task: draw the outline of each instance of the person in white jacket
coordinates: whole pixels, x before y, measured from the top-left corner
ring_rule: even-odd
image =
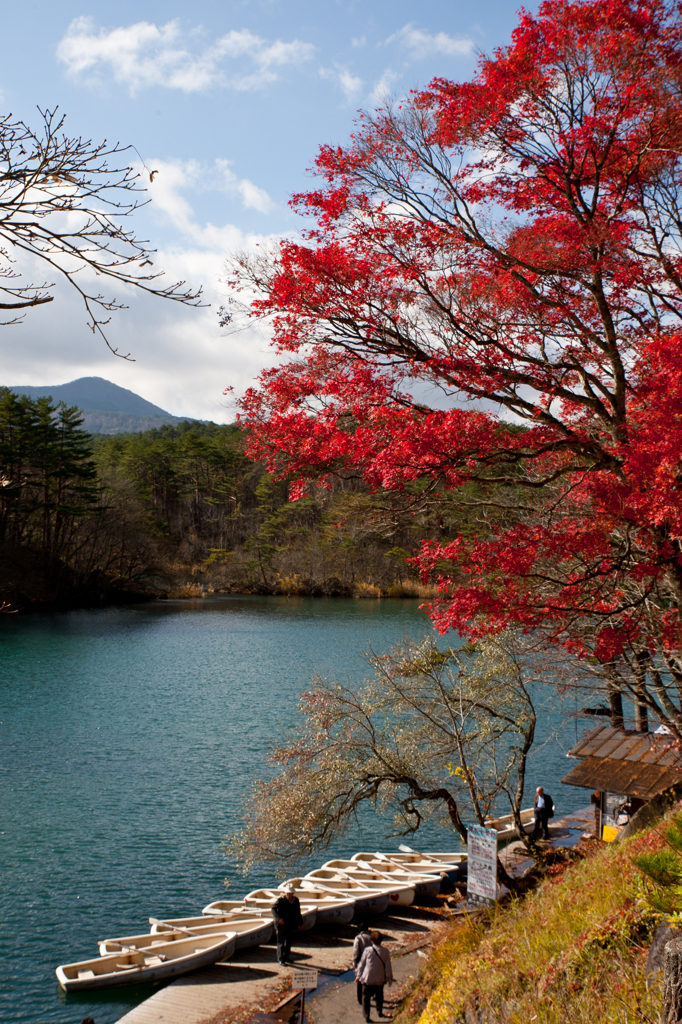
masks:
[[[384,985],[393,983],[393,977],[390,954],[382,945],[382,935],[376,931],[370,931],[371,944],[365,948],[359,963],[356,976],[358,981],[362,983],[363,1005],[365,1021],[370,1022],[371,1000],[375,999],[378,1016],[383,1018]]]

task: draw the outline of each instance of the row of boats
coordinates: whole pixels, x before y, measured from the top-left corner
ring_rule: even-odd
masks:
[[[60,985],[68,992],[158,981],[227,960],[238,950],[269,943],[273,934],[272,906],[287,888],[292,885],[300,901],[304,932],[319,925],[348,924],[356,915],[359,920],[366,915],[383,913],[391,906],[408,906],[418,897],[438,895],[444,878],[455,879],[466,866],[467,853],[421,853],[403,848],[397,853],[357,853],[352,858],[331,860],[302,877],[292,878],[275,888],[254,890],[240,901],[218,900],[204,907],[201,916],[171,920],[148,919],[151,926],[149,933],[102,940],[99,944],[99,957],[57,967],[56,972]]]

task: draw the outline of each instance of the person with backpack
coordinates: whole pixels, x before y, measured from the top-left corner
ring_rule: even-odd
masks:
[[[370,931],[371,944],[365,948],[359,963],[357,973],[357,980],[362,983],[363,1006],[365,1022],[370,1022],[371,1002],[374,997],[378,1016],[383,1018],[384,985],[393,985],[393,977],[390,954],[382,945],[382,935],[377,931]]]
[[[544,792],[543,787],[537,787],[534,803],[534,829],[531,837],[533,842],[538,840],[541,829],[545,840],[549,840],[548,822],[554,815],[554,804],[550,795]]]

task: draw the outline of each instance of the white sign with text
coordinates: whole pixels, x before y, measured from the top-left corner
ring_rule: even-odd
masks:
[[[292,989],[304,990],[317,988],[318,980],[318,971],[313,969],[300,969],[292,971],[292,980],[291,985]]]
[[[467,897],[468,903],[490,905],[495,903],[497,898],[497,848],[498,836],[496,831],[479,826],[469,826],[467,841],[468,864]]]

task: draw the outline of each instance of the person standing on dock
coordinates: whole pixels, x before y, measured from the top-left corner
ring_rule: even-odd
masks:
[[[393,984],[393,977],[390,953],[381,945],[383,936],[377,931],[370,931],[370,937],[371,943],[363,952],[358,969],[358,978],[363,984],[363,1007],[365,1021],[370,1023],[371,1001],[374,996],[378,1016],[383,1018],[384,987],[386,983]]]
[[[538,840],[541,829],[545,840],[549,839],[548,821],[554,814],[554,806],[553,801],[550,795],[545,793],[542,787],[537,787],[534,803],[534,829],[532,835],[532,842]]]
[[[353,950],[353,966],[356,976],[356,992],[358,1005],[362,1006],[363,998],[363,987],[362,983],[359,979],[359,965],[364,951],[372,942],[369,930],[365,921],[359,923],[358,928],[358,933],[354,939]]]
[[[272,911],[277,937],[277,956],[279,964],[284,965],[290,960],[291,950],[291,943],[293,934],[303,923],[299,900],[295,894],[294,886],[290,884],[284,887],[284,893],[273,905]]]

